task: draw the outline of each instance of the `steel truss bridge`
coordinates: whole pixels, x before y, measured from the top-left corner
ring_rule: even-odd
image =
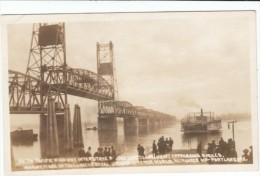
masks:
[[[62,68],[57,68],[49,70],[48,78],[46,82],[41,82],[41,80],[37,78],[15,71],[9,69],[9,98],[10,114],[39,114],[47,111],[45,106],[42,110],[40,100],[41,87],[44,94],[48,92],[59,92],[55,95],[59,97],[59,93],[67,93],[70,95],[96,100],[111,100],[112,96],[112,88],[106,80],[94,73],[90,71],[81,69],[77,69],[67,68],[66,79]],[[61,99],[60,105],[56,106],[57,110],[61,110],[62,104],[66,104],[62,98]],[[44,101],[47,101],[47,95]],[[99,85],[99,88],[96,86]]]
[[[175,118],[174,116],[164,113],[157,111],[155,111],[151,109],[147,109],[141,106],[134,106],[130,103],[125,101],[108,101],[103,103],[102,102],[100,116],[106,116],[104,117],[112,116],[125,117],[129,117],[148,118],[167,118],[171,119]]]
[[[50,77],[49,82],[42,82],[37,78],[15,71],[9,69],[9,98],[10,114],[39,114],[47,112],[47,107],[41,108],[40,99],[41,85],[46,93],[50,90],[64,93],[68,91],[68,94],[80,97],[85,98],[96,100],[105,100],[100,105],[100,116],[104,116],[107,117],[111,116],[126,117],[136,117],[143,118],[141,117],[158,118],[162,117],[169,118],[173,118],[175,117],[158,111],[156,111],[139,106],[134,106],[130,103],[126,101],[111,101],[112,97],[112,91],[111,87],[103,78],[92,72],[87,70],[77,69],[73,69],[69,68],[67,74],[68,72],[67,80],[65,80],[61,77],[62,73],[62,69],[50,70],[52,73]],[[63,112],[62,104],[57,104],[56,109],[57,112]],[[98,84],[102,85],[102,89],[98,89],[97,86]]]
[[[47,112],[47,105],[48,97],[51,96],[55,98],[56,106],[56,112],[64,112],[64,107],[68,102],[67,95],[71,95],[98,101],[99,116],[104,117],[136,117],[163,118],[170,119],[175,118],[174,116],[142,107],[138,106],[134,106],[130,103],[126,101],[121,101],[115,100],[115,83],[113,66],[113,46],[111,41],[108,45],[101,44],[97,44],[97,56],[98,68],[97,73],[88,70],[71,68],[67,65],[65,47],[65,25],[64,24],[52,25],[46,25],[42,24],[34,25],[29,60],[26,73],[21,73],[13,70],[9,70],[9,105],[11,114],[42,114]],[[56,36],[56,40],[49,37],[50,36]],[[108,77],[111,79],[104,79]]]

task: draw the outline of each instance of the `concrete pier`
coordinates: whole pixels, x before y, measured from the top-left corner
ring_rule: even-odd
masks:
[[[64,144],[65,146],[64,139],[65,136],[64,131],[64,114],[56,114],[56,119],[57,127],[58,137],[59,151],[59,155],[62,156],[65,152]]]
[[[132,117],[125,117],[124,120],[124,127],[127,128],[137,128],[139,124],[138,118]]]
[[[71,118],[70,108],[68,104],[66,106],[65,104],[64,113],[64,126],[63,130],[64,138],[63,137],[64,145],[64,149],[65,151],[72,150],[74,148],[73,137],[73,131],[72,127]]]
[[[47,156],[47,115],[41,114],[40,117],[40,129],[39,134],[40,144],[41,154],[41,158],[46,158]]]
[[[52,98],[48,98],[47,118],[47,144],[46,153],[48,158],[57,157],[59,156],[59,144],[58,137],[57,122],[55,108],[55,100]]]
[[[149,125],[152,126],[156,126],[156,119],[149,119]]]
[[[139,127],[138,129],[139,123],[138,118],[134,117],[125,117],[124,120],[124,131],[126,135],[138,135]]]
[[[116,117],[98,117],[98,130],[105,131],[117,131],[117,121]]]
[[[150,125],[149,120],[148,118],[139,118],[138,121],[139,126],[149,126]]]
[[[79,105],[75,105],[74,112],[73,129],[73,135],[74,147],[84,147],[82,132],[82,131],[81,114]]]

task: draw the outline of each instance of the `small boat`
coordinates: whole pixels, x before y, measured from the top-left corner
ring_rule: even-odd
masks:
[[[11,132],[11,140],[14,142],[19,142],[17,141],[25,142],[32,141],[36,141],[38,137],[38,134],[34,134],[32,129],[28,130],[23,130],[22,128],[18,128],[17,130]]]
[[[214,132],[218,132],[220,131],[222,127],[221,120],[220,118],[214,116],[214,112],[203,112],[203,110],[202,108],[200,113],[189,113],[185,118],[181,120],[181,131],[185,133],[203,133]]]
[[[97,129],[97,127],[93,127],[91,128],[86,128],[86,130],[92,130],[96,131]]]

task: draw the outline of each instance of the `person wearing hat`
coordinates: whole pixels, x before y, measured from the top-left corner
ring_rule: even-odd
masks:
[[[242,160],[246,163],[248,163],[249,159],[249,155],[248,154],[249,150],[248,149],[244,149],[243,152],[244,154],[242,156]]]

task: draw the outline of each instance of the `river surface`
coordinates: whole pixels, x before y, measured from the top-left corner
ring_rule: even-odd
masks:
[[[82,126],[85,150],[86,150],[88,146],[91,146],[93,154],[96,151],[98,147],[106,147],[115,146],[117,152],[123,155],[137,155],[137,145],[140,144],[144,146],[146,152],[152,151],[151,150],[153,140],[157,141],[159,137],[163,136],[167,138],[171,137],[174,141],[173,149],[195,149],[199,141],[202,141],[205,149],[207,148],[207,144],[213,140],[215,140],[218,144],[218,142],[222,136],[225,141],[230,138],[232,138],[232,128],[228,129],[227,121],[222,121],[222,131],[218,133],[212,134],[196,134],[191,135],[183,134],[180,130],[180,122],[177,122],[172,125],[160,127],[141,127],[136,130],[129,129],[125,131],[122,123],[118,123],[118,131],[116,132],[107,131],[103,132],[90,130],[85,130],[85,125]],[[236,148],[239,157],[243,154],[243,149],[248,148],[252,144],[251,121],[238,121],[235,125],[235,134]],[[39,140],[30,144],[24,145],[12,145],[14,159],[26,159],[41,158],[41,151],[40,144]],[[33,129],[35,133],[39,133],[39,126],[33,126],[27,125],[25,129]],[[12,126],[11,130],[17,129],[17,126]]]

